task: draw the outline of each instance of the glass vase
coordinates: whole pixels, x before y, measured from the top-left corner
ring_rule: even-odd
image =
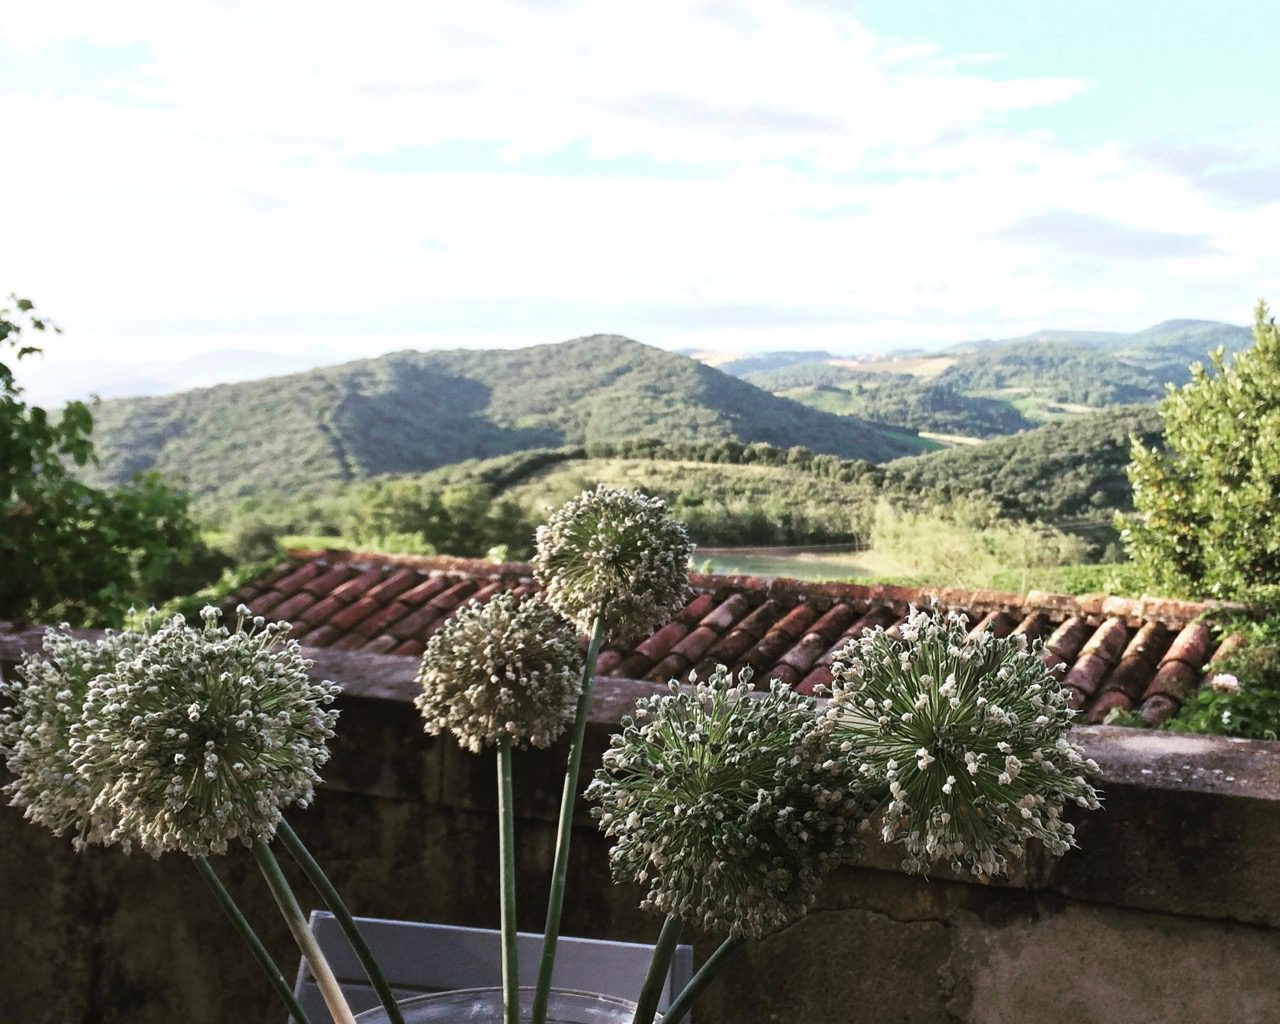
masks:
[[[503,993],[500,987],[455,990],[409,998],[399,1003],[407,1024],[503,1024]],[[548,1004],[547,1024],[631,1024],[636,1007],[634,1002],[595,993],[552,989]],[[384,1009],[380,1007],[359,1014],[356,1019],[359,1024],[387,1024],[388,1018]],[[534,991],[532,987],[520,988],[520,1021],[530,1020]],[[655,1019],[661,1021],[660,1013]]]

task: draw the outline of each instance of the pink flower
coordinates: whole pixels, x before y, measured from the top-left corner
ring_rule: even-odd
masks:
[[[1239,693],[1241,687],[1239,681],[1235,675],[1227,673],[1220,673],[1213,676],[1210,680],[1210,685],[1215,692],[1223,694],[1234,695]]]

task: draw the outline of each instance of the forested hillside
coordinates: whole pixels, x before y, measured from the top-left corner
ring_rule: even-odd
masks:
[[[931,493],[946,499],[980,495],[995,501],[1006,514],[1016,518],[1055,521],[1076,517],[1109,516],[1113,510],[1131,510],[1132,498],[1126,473],[1133,435],[1149,445],[1160,443],[1163,422],[1155,405],[1110,410],[1043,426],[1035,430],[981,444],[896,461],[873,471],[888,488],[911,493]]]
[[[966,394],[954,385],[940,381],[918,380],[908,374],[867,373],[838,364],[804,363],[796,366],[749,374],[745,379],[771,392],[820,410],[903,427],[914,431],[982,438],[1000,436],[1035,427],[1035,423],[1006,401]]]
[[[105,402],[95,412],[101,464],[94,475],[103,481],[125,480],[138,471],[155,469],[182,483],[198,499],[232,499],[268,490],[305,493],[331,482],[422,471],[456,462],[535,448],[649,437],[670,441],[738,440],[808,448],[842,457],[882,461],[928,449],[931,444],[907,432],[810,409],[681,356],[607,334],[518,350],[404,352],[283,377],[155,397]]]
[[[1156,402],[1168,386],[1186,383],[1191,363],[1207,361],[1208,353],[1221,345],[1229,355],[1252,344],[1249,329],[1216,322],[1180,320],[1166,322],[1133,334],[1078,331],[1044,331],[1014,339],[976,341],[954,346],[923,359],[916,353],[861,360],[821,353],[788,360],[783,353],[768,353],[719,364],[722,368],[772,392],[825,411],[853,415],[913,430],[981,438],[1013,433],[1039,423],[1119,405]]]

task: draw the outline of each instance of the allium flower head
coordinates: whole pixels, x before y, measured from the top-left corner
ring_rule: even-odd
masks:
[[[667,694],[641,699],[608,750],[587,795],[601,804],[593,810],[606,834],[617,837],[609,857],[615,880],[637,882],[648,887],[642,908],[677,917],[706,930],[755,937],[783,927],[804,914],[814,900],[822,876],[852,852],[858,832],[873,807],[855,767],[832,746],[831,725],[818,715],[814,700],[775,682],[767,693],[753,696],[747,669],[735,681],[721,665],[707,682],[683,690],[673,682]]]
[[[415,700],[430,734],[451,730],[462,745],[475,753],[506,735],[517,746],[550,746],[573,718],[581,683],[582,661],[575,631],[539,599],[526,599],[518,604],[508,592],[482,603],[468,602],[428,641],[417,680],[423,691]]]
[[[1001,639],[985,631],[967,641],[964,616],[935,617],[913,609],[897,641],[880,628],[851,641],[832,659],[833,695],[828,711],[844,748],[862,764],[867,777],[888,788],[890,798],[884,817],[883,838],[906,846],[908,869],[921,870],[944,858],[957,871],[966,866],[981,877],[1004,873],[1009,855],[1020,856],[1025,839],[1037,839],[1058,856],[1074,845],[1073,826],[1060,816],[1067,801],[1094,810],[1100,803],[1086,776],[1097,769],[1066,736],[1073,714],[1055,677],[1045,669],[1038,642],[1030,645],[1020,635]]]
[[[84,701],[91,682],[123,657],[129,657],[143,638],[138,632],[108,632],[100,642],[78,639],[63,632],[48,630],[43,637],[42,654],[27,653],[13,681],[0,681],[0,748],[15,779],[4,788],[13,806],[23,807],[26,819],[49,828],[58,836],[73,828],[76,847],[105,839],[115,824],[109,807],[95,806],[105,779],[80,775],[75,768],[71,740],[72,727],[82,719]]]
[[[310,803],[338,712],[327,707],[339,692],[335,683],[312,681],[297,643],[284,640],[291,626],[255,618],[249,631],[231,632],[219,623],[217,610],[206,606],[199,626],[188,625],[178,614],[117,657],[113,666],[89,683],[82,719],[71,728],[77,768],[83,778],[107,778],[98,803],[109,803],[117,820],[109,839],[139,846],[156,856],[173,849],[195,856],[225,852],[229,841],[272,837],[284,806]]]
[[[664,501],[636,492],[601,487],[584,492],[561,507],[537,531],[537,551],[532,565],[552,607],[584,632],[590,632],[595,617],[607,602],[607,637],[624,638],[643,634],[666,622],[685,602],[688,586],[688,563],[694,548],[683,526],[668,515]]]

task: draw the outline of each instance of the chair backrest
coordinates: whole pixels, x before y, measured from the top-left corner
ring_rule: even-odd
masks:
[[[394,992],[400,997],[451,989],[497,986],[501,984],[501,934],[495,930],[368,918],[355,919]],[[586,990],[633,1000],[639,995],[653,949],[652,945],[561,936],[558,945],[553,985],[560,988]],[[334,917],[328,912],[313,911],[309,922],[353,1010],[358,1013],[379,1004],[376,996]],[[299,969],[295,992],[313,1024],[331,1024],[331,1019],[304,960]],[[681,991],[692,975],[692,946],[682,945],[677,948],[659,1006],[663,1011],[673,996]],[[519,968],[522,985],[532,985],[536,979],[542,948],[542,935],[535,933],[518,933]]]

